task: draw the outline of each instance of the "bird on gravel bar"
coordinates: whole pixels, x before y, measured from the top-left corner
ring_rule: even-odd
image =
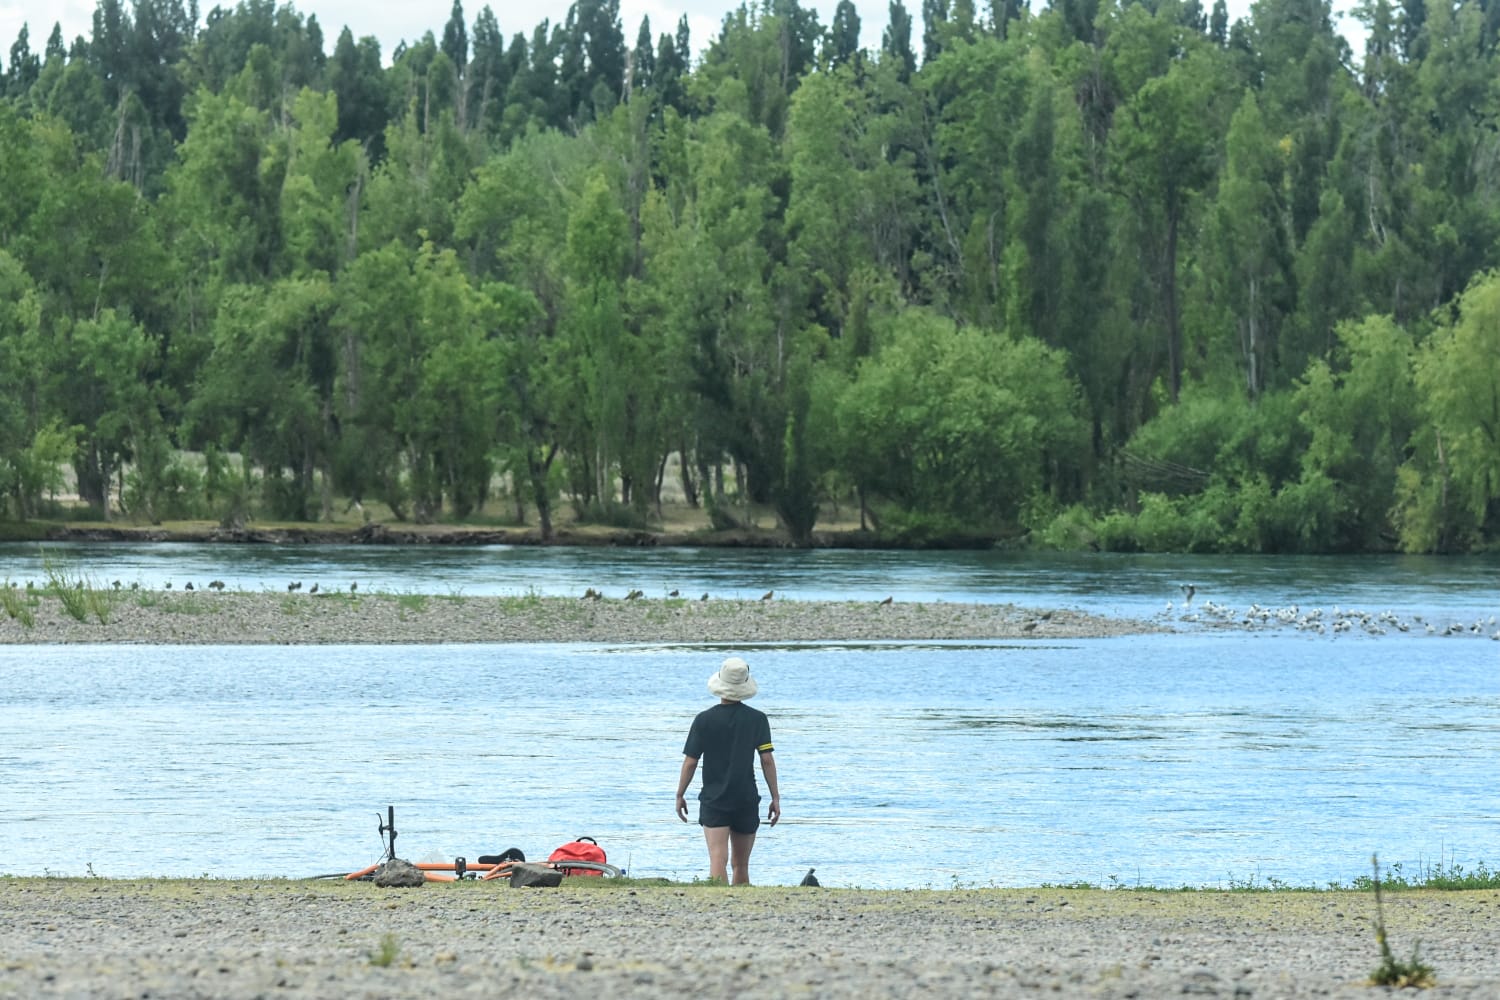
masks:
[[[767,601],[771,600],[774,596],[774,590],[768,590],[761,598],[762,601]]]
[[[814,874],[815,868],[810,868],[808,872],[803,878],[799,884],[804,887],[819,887],[820,883]]]
[[[889,596],[880,602],[879,601],[880,605],[885,606],[891,605],[893,602],[893,596]]]

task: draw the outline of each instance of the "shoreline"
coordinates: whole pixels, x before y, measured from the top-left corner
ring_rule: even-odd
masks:
[[[0,523],[0,542],[15,543],[45,542],[143,544],[170,542],[235,545],[256,545],[477,546],[502,545],[544,547],[795,548],[782,529],[753,524],[730,529],[712,529],[703,518],[676,519],[669,525],[646,528],[621,528],[564,521],[545,539],[537,526],[488,526],[375,521],[228,527],[206,521],[175,522],[160,525],[48,522]],[[929,548],[993,549],[1003,546],[1003,539],[987,537],[962,538],[934,546],[909,545],[854,526],[830,526],[812,533],[810,548],[907,550]]]
[[[342,881],[131,880],[16,878],[0,894],[0,996],[143,997],[371,996],[678,997],[710,996],[1139,998],[1189,994],[1258,998],[1369,997],[1368,979],[1381,962],[1369,892],[1150,892],[1115,889],[881,890],[718,887],[569,880],[557,889],[515,889],[503,884],[467,882],[395,890]],[[1417,945],[1443,997],[1479,998],[1500,995],[1500,958],[1493,947],[1500,892],[1387,892],[1383,912],[1391,949],[1404,962]]]
[[[777,642],[1084,639],[1169,632],[1161,624],[1096,616],[1073,610],[1024,608],[1007,604],[706,599],[521,597],[474,597],[376,593],[270,593],[85,589],[75,600],[76,618],[55,593],[11,588],[0,611],[0,644],[215,644],[644,643],[773,643]]]

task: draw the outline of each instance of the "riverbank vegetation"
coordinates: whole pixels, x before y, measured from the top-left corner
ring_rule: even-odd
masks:
[[[610,0],[577,0],[564,24],[499,24],[490,6],[470,20],[456,1],[445,25],[386,54],[356,23],[333,34],[292,6],[249,0],[207,14],[177,0],[99,0],[90,38],[19,33],[0,81],[0,517],[15,523],[67,516],[66,492],[95,520],[329,523],[342,511],[378,510],[396,523],[524,521],[549,541],[565,508],[571,521],[640,531],[659,527],[668,490],[716,531],[736,531],[763,508],[786,544],[808,545],[832,518],[889,545],[1025,543],[1064,548],[1235,552],[1477,551],[1500,541],[1500,188],[1494,131],[1497,22],[1479,6],[1373,1],[1358,8],[1365,52],[1354,54],[1322,0],[1262,0],[1231,24],[1223,2],[996,4],[923,0],[921,29],[896,0],[877,49],[860,49],[860,18],[846,2],[828,27],[796,0],[767,0],[730,9],[714,38],[692,39],[687,24],[624,26]]]

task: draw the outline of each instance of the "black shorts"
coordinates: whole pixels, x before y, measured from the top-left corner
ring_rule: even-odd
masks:
[[[729,827],[732,833],[743,834],[755,834],[760,823],[759,804],[755,803],[727,810],[710,806],[700,802],[699,824],[708,828]]]

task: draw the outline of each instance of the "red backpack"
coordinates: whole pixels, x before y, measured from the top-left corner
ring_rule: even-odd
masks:
[[[548,860],[554,862],[581,861],[600,864],[607,863],[606,853],[593,838],[584,836],[563,845],[553,851]],[[589,868],[580,868],[570,869],[564,864],[559,866],[567,874],[575,874],[595,876],[602,876],[605,872]]]

